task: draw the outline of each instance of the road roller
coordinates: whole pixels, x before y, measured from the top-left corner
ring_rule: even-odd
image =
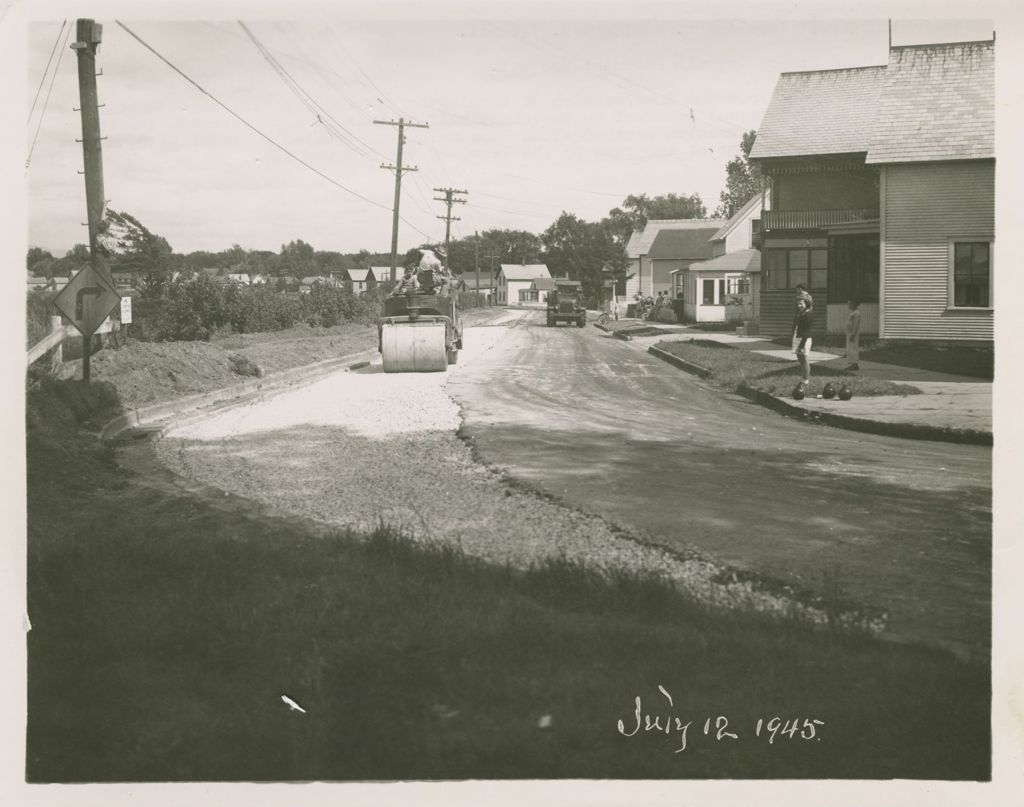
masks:
[[[455,364],[462,345],[462,324],[457,292],[449,288],[444,295],[420,287],[384,299],[383,315],[379,327],[379,346],[384,372],[437,372],[446,370],[448,364]]]

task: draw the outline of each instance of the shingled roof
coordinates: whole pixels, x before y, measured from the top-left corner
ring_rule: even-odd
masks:
[[[994,41],[892,47],[887,65],[844,69],[781,73],[750,154],[752,160],[792,157],[864,153],[868,163],[994,158]]]
[[[984,41],[891,48],[884,89],[866,159],[866,163],[883,163],[994,158],[994,41]]]
[[[626,250],[628,258],[636,258],[642,255],[648,255],[653,243],[662,230],[706,229],[710,226],[713,231],[726,222],[720,219],[657,219],[647,221],[645,228],[633,232],[627,244]]]
[[[684,270],[674,270],[695,272],[704,271],[751,272],[761,272],[761,252],[756,249],[743,249],[706,261],[694,263]]]
[[[707,222],[701,228],[681,229],[666,229],[658,233],[650,247],[648,254],[650,259],[697,259],[710,258],[713,254],[711,238],[719,227],[719,222],[712,222],[709,227]]]
[[[500,268],[506,279],[519,281],[530,280],[541,277],[550,277],[550,272],[545,264],[501,264]]]

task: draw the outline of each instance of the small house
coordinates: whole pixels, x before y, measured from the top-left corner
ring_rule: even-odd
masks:
[[[533,282],[540,278],[550,278],[550,273],[546,264],[501,264],[497,279],[497,305],[506,305],[535,307],[539,304],[537,299],[538,293],[533,287]]]

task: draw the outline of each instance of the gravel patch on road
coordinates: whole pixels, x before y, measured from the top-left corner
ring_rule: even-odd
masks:
[[[720,566],[699,557],[686,559],[641,541],[599,517],[576,510],[517,485],[475,460],[471,447],[459,437],[460,411],[444,389],[447,377],[464,369],[508,331],[502,327],[474,329],[457,367],[446,374],[383,374],[378,364],[354,373],[339,373],[296,391],[266,401],[230,409],[170,431],[155,445],[160,460],[177,473],[228,492],[250,498],[277,511],[308,517],[343,528],[366,532],[385,522],[419,539],[455,544],[469,555],[523,569],[548,558],[569,558],[594,567],[656,573],[669,577],[703,602],[781,613],[803,612],[811,619],[824,621],[824,614],[797,605],[791,598],[764,590],[750,580],[724,579]]]

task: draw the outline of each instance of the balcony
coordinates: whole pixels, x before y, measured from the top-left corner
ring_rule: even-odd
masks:
[[[868,208],[817,210],[767,210],[762,212],[762,227],[764,231],[816,229],[836,225],[849,224],[879,219],[879,208]]]

